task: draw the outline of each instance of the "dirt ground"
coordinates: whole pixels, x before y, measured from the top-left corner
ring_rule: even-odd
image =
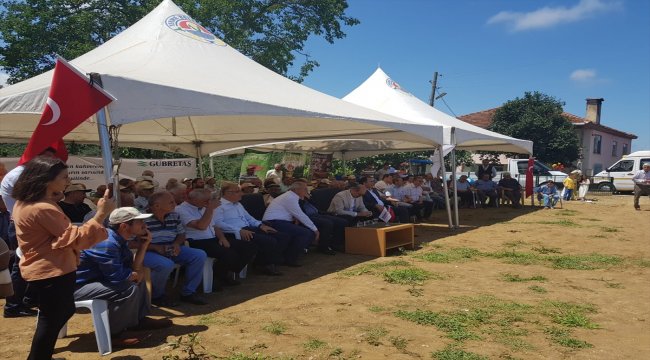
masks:
[[[446,218],[443,212],[435,212],[434,217],[439,224],[423,224],[416,227],[418,251],[395,251],[385,258],[340,254],[333,256],[307,254],[302,268],[283,268],[284,277],[269,277],[253,273],[238,287],[207,295],[211,305],[203,306],[183,305],[174,309],[154,309],[154,316],[170,316],[176,326],[151,333],[149,337],[135,348],[117,349],[106,359],[161,359],[166,355],[178,355],[180,360],[189,358],[183,350],[192,350],[225,359],[551,359],[647,359],[650,353],[650,201],[642,199],[642,211],[633,210],[631,196],[597,196],[594,202],[564,202],[564,209],[461,209],[461,229],[453,232],[445,227]],[[98,358],[90,316],[78,313],[69,322],[68,337],[57,341],[55,358],[76,359]],[[35,325],[34,318],[0,319],[0,359],[25,359]],[[175,350],[170,344],[181,336],[184,343]],[[196,333],[195,346],[187,345],[188,335]]]

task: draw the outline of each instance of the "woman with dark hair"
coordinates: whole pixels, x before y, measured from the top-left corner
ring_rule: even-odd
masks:
[[[28,282],[26,298],[39,307],[38,323],[33,339],[28,359],[51,359],[56,341],[58,332],[74,313],[75,309],[74,301],[75,273],[79,260],[79,252],[107,238],[107,231],[102,225],[105,218],[116,206],[109,198],[109,191],[98,201],[97,212],[93,218],[82,226],[74,226],[52,199],[56,199],[69,183],[67,166],[61,160],[54,158],[36,157],[24,165],[24,170],[15,184],[12,195],[17,200],[12,215],[15,223],[19,248],[23,254],[20,260],[20,268],[22,275]]]

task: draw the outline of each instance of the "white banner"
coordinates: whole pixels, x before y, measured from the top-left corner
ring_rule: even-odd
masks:
[[[154,178],[163,189],[169,178],[176,178],[180,181],[184,178],[192,178],[196,177],[196,159],[192,158],[181,158],[179,159],[121,159],[120,174],[120,178],[128,178],[134,180],[141,175],[144,170],[151,170],[155,174]],[[101,158],[70,156],[67,161],[69,176],[72,183],[82,183],[89,189],[96,189],[99,185],[104,184],[104,171]],[[7,170],[13,169],[20,158],[0,158],[0,163],[4,164]]]

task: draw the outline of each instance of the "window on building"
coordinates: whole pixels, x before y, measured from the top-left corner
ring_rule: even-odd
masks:
[[[601,154],[601,150],[602,136],[600,135],[594,135],[593,149],[593,153],[596,154]]]
[[[628,145],[629,144],[625,143],[622,146],[622,155],[627,155],[629,154]]]
[[[618,156],[617,155],[617,141],[613,141],[612,144],[612,151],[611,155],[614,157]]]

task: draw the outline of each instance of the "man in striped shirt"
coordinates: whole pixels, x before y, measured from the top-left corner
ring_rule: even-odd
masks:
[[[199,305],[207,304],[204,300],[196,294],[196,290],[202,280],[202,271],[207,255],[203,250],[191,248],[183,245],[186,239],[185,230],[178,213],[174,212],[176,204],[171,193],[165,191],[153,194],[149,199],[149,207],[153,216],[145,220],[147,227],[152,234],[152,240],[144,259],[144,266],[151,268],[152,294],[152,304],[162,306],[172,306],[177,305],[165,295],[165,284],[176,264],[186,265],[185,279],[181,293],[181,301]]]

